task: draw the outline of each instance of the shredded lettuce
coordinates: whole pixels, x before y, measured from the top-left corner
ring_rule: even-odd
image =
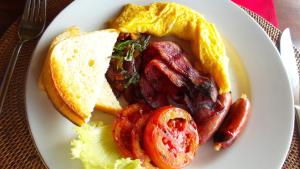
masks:
[[[132,160],[128,158],[121,158],[123,159],[116,160],[114,167],[114,169],[143,169],[145,168],[141,166],[141,161],[139,160]]]
[[[140,160],[132,160],[128,158],[122,158],[118,151],[113,139],[112,134],[112,125],[105,125],[101,122],[91,122],[93,123],[86,124],[80,127],[76,127],[75,131],[78,137],[71,141],[71,154],[74,159],[80,159],[85,169],[142,169],[141,162]]]

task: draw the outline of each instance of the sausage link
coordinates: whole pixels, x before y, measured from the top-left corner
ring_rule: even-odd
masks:
[[[216,151],[229,147],[238,137],[241,133],[245,127],[250,113],[250,102],[247,97],[246,95],[242,95],[239,99],[234,102],[230,107],[230,109],[224,121],[214,136],[214,147]]]
[[[209,140],[219,127],[222,123],[227,113],[232,102],[232,100],[231,93],[225,93],[220,95],[219,94],[218,100],[224,105],[224,109],[218,113],[208,120],[203,122],[198,123],[197,125],[199,136],[199,143],[200,145],[204,144]]]

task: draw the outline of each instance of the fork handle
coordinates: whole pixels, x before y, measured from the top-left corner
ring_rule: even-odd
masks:
[[[19,54],[21,48],[24,42],[20,40],[17,44],[15,48],[11,57],[10,58],[7,68],[3,77],[0,89],[0,114],[1,114],[5,99],[8,89],[10,83],[14,70]]]

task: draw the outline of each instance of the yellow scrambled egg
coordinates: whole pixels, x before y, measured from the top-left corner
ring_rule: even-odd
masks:
[[[137,33],[148,33],[160,37],[168,35],[173,35],[181,39],[188,40],[192,43],[193,51],[198,58],[197,68],[204,72],[211,74],[220,88],[219,93],[230,92],[230,82],[228,68],[229,59],[226,55],[225,48],[220,36],[214,25],[206,21],[205,18],[198,13],[185,6],[174,3],[154,3],[148,6],[142,6],[131,4],[126,5],[125,7],[118,17],[111,21],[110,26],[114,28],[118,29],[122,32]]]

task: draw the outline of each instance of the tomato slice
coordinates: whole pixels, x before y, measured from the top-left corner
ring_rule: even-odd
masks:
[[[118,118],[114,121],[113,128],[113,136],[116,143],[121,154],[126,157],[133,157],[132,150],[131,137],[131,133],[137,121],[142,117],[143,117],[143,114],[146,114],[151,111],[150,107],[143,103],[137,103],[128,106],[122,110],[119,114]]]
[[[116,143],[121,154],[126,157],[131,157],[133,156],[131,152],[131,142],[130,137],[131,139],[131,130],[133,129],[133,125],[128,121],[124,119],[116,119],[113,125],[113,136]]]
[[[147,104],[140,102],[142,103],[137,103],[129,105],[125,108],[119,113],[119,117],[127,118],[130,122],[134,123],[144,114],[150,113],[151,109]]]
[[[142,161],[150,161],[150,158],[146,153],[143,148],[143,132],[146,125],[150,116],[150,114],[146,115],[143,116],[143,117],[139,119],[131,132],[131,141],[132,151],[134,158],[137,158],[141,160]]]
[[[156,166],[162,169],[176,169],[184,167],[188,165],[192,160],[198,147],[199,142],[199,138],[196,125],[189,113],[182,109],[171,106],[166,106],[153,111],[144,131],[144,147],[147,153]]]
[[[136,123],[136,124],[131,133],[131,146],[134,159],[140,159],[142,162],[144,167],[148,169],[156,169],[156,168],[151,162],[151,160],[147,153],[145,152],[143,144],[143,133],[147,123],[150,117],[150,114],[144,114]]]

